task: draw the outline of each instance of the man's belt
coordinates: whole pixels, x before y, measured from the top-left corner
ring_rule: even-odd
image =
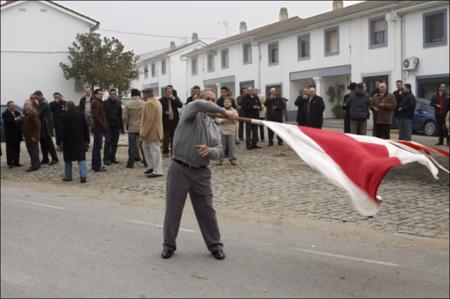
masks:
[[[200,169],[205,167],[207,166],[194,167],[184,162],[177,159],[174,159],[173,157],[173,161],[177,162],[177,163],[189,168],[194,169]]]

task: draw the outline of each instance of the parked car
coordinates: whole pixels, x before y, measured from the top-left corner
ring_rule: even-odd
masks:
[[[3,118],[0,117],[0,127],[1,135],[0,139],[2,143],[3,142],[5,141],[5,135],[3,123]],[[1,112],[0,112],[2,115],[5,110],[6,112],[7,106],[8,105],[1,105]],[[23,114],[23,109],[20,107],[16,106],[16,110]]]
[[[431,101],[421,98],[415,98],[417,99],[412,126],[413,132],[422,132],[428,136],[433,136],[437,133],[435,116],[433,107],[431,107],[429,103]],[[392,127],[394,129],[398,128],[398,121],[394,117]]]

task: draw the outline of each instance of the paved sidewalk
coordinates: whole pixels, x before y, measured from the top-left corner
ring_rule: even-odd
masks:
[[[449,239],[449,176],[441,171],[439,180],[435,180],[425,167],[415,164],[411,164],[390,171],[381,185],[378,193],[383,199],[381,212],[373,218],[364,217],[355,212],[346,193],[331,185],[318,173],[305,164],[295,153],[286,146],[276,146],[269,148],[264,142],[260,150],[246,151],[244,143],[237,147],[239,166],[230,166],[226,160],[223,166],[211,165],[216,208],[220,212],[230,211],[245,218],[245,213],[254,213],[263,217],[274,218],[282,222],[288,218],[296,218],[315,219],[342,224],[351,223],[367,226],[379,231]],[[89,173],[88,183],[84,185],[78,184],[76,171],[73,182],[68,184],[61,181],[63,170],[63,163],[53,166],[45,166],[38,172],[26,173],[24,168],[7,169],[4,155],[1,164],[1,180],[15,182],[37,182],[59,186],[64,190],[75,188],[98,190],[127,196],[131,199],[144,198],[145,203],[164,207],[165,193],[165,178],[149,179],[143,175],[144,168],[139,162],[134,169],[125,168],[127,156],[127,146],[120,146],[118,153],[120,164],[110,166],[107,173]],[[414,135],[414,140],[429,145],[436,143],[436,138]],[[22,162],[28,165],[28,156],[22,144]],[[166,173],[169,159],[165,158],[163,168]],[[448,159],[438,158],[441,163],[448,166]],[[125,144],[126,135],[122,135],[120,143]],[[88,157],[89,165],[91,155],[89,151]]]

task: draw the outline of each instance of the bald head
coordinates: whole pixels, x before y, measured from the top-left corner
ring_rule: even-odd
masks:
[[[216,94],[210,89],[206,89],[201,93],[200,98],[204,100],[209,101],[215,102],[216,100]]]
[[[31,110],[33,106],[32,101],[28,99],[27,99],[24,101],[23,110],[27,112]]]
[[[386,83],[380,83],[378,86],[379,92],[384,94],[385,92],[386,94],[387,87]]]

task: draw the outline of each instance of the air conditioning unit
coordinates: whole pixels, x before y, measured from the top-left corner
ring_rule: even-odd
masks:
[[[408,71],[415,70],[417,67],[419,63],[419,58],[417,57],[411,57],[404,59],[403,64],[403,69]]]

